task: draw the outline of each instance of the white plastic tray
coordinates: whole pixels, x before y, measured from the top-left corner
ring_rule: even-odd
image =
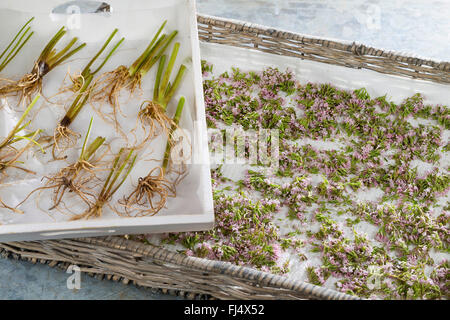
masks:
[[[85,237],[120,234],[156,233],[206,230],[213,227],[214,217],[205,114],[203,96],[200,56],[194,0],[134,0],[128,1],[112,0],[107,2],[112,8],[112,14],[82,14],[78,16],[80,29],[71,29],[59,45],[67,43],[68,39],[75,36],[88,45],[70,61],[54,70],[44,79],[44,95],[49,98],[58,91],[70,67],[71,72],[80,70],[102,45],[114,28],[119,28],[119,34],[112,43],[124,36],[126,40],[120,49],[106,65],[102,71],[110,71],[122,64],[128,66],[140,55],[164,20],[168,20],[165,31],[179,30],[176,40],[182,44],[174,70],[183,62],[188,68],[183,83],[168,108],[169,115],[173,115],[178,99],[182,96],[187,98],[180,125],[191,134],[192,160],[188,167],[188,175],[177,188],[177,198],[169,198],[165,208],[155,216],[138,218],[120,217],[106,207],[102,217],[94,220],[69,221],[70,216],[59,213],[46,212],[47,205],[44,198],[38,202],[32,198],[21,207],[25,214],[13,213],[5,209],[0,209],[0,242],[12,241]],[[60,27],[69,23],[67,16],[50,14],[55,7],[64,8],[66,1],[51,0],[39,1],[15,0],[2,0],[0,4],[0,25],[1,31],[0,48],[4,48],[23,23],[34,15],[33,29],[35,34],[25,48],[0,77],[16,78],[31,71],[34,62],[45,44]],[[26,156],[27,167],[37,172],[36,176],[18,176],[12,172],[7,181],[0,186],[0,197],[11,206],[17,205],[32,190],[43,185],[42,176],[50,174],[67,164],[47,163],[34,154]],[[112,200],[112,204],[132,190],[140,176],[144,176],[159,163],[148,161],[149,158],[162,158],[166,139],[161,136],[146,149],[147,153],[141,153],[134,169],[126,182]],[[105,136],[114,151],[125,144],[118,134],[87,105],[70,127],[83,136],[87,129],[90,118],[94,116],[94,126],[90,137]],[[142,96],[131,100],[123,90],[121,107],[128,119],[120,122],[127,131],[135,126],[137,112],[142,101],[151,98],[156,71],[155,66],[143,81]],[[62,101],[61,106],[49,105],[42,97],[34,110],[40,109],[33,122],[34,128],[45,128],[47,134],[51,134],[57,120],[63,116],[71,101]],[[23,110],[12,100],[8,100],[8,105],[0,109],[0,136],[4,136]],[[70,153],[68,161],[77,157],[79,149]],[[76,202],[71,209],[78,210]],[[173,46],[169,46],[167,55]]]

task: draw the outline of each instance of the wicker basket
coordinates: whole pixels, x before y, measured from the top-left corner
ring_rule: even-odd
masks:
[[[19,258],[65,268],[72,264],[80,266],[83,272],[100,277],[152,288],[159,288],[166,292],[185,296],[189,298],[208,297],[223,299],[356,299],[358,298],[325,288],[248,268],[235,266],[229,263],[190,257],[161,248],[126,240],[121,237],[109,237],[105,238],[92,238],[27,242],[14,242],[0,244],[1,255],[7,257]],[[383,73],[428,80],[439,83],[450,83],[450,63],[419,59],[356,44],[325,40],[277,30],[231,20],[204,16],[198,16],[200,41],[253,49],[274,54],[289,56],[353,68],[364,68]]]

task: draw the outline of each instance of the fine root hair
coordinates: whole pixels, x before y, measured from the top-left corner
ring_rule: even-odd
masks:
[[[160,210],[164,208],[169,197],[176,197],[176,186],[171,182],[165,178],[164,171],[161,167],[154,167],[146,177],[139,178],[138,185],[134,191],[128,196],[119,201],[119,204],[125,208],[125,215],[137,217],[142,216],[152,216],[157,214]]]

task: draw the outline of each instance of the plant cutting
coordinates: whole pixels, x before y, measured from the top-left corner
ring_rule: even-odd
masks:
[[[165,151],[163,160],[162,169],[164,174],[169,170],[170,158],[174,139],[173,136],[174,132],[179,128],[179,124],[184,106],[185,102],[185,98],[181,97],[177,106],[177,108],[174,116],[172,120],[172,126],[169,131],[168,140]]]
[[[138,116],[141,125],[147,136],[144,143],[152,139],[158,134],[160,129],[167,134],[168,140],[162,167],[157,167],[151,170],[147,176],[139,178],[138,184],[135,190],[127,197],[119,202],[125,207],[126,214],[130,215],[137,209],[137,216],[156,215],[165,205],[168,197],[176,197],[176,183],[170,182],[166,177],[166,172],[173,140],[172,137],[173,132],[178,128],[179,122],[185,102],[184,96],[179,101],[176,112],[173,119],[169,118],[166,113],[167,107],[173,96],[180,85],[186,70],[186,65],[181,65],[172,83],[171,84],[170,79],[180,47],[178,41],[174,46],[168,63],[166,68],[166,56],[162,55],[159,59],[159,64],[153,92],[153,100],[144,102],[141,106]]]
[[[118,49],[123,42],[126,39],[122,37],[114,46],[108,53],[106,57],[98,67],[92,71],[91,69],[93,65],[100,56],[106,49],[119,30],[115,29],[98,52],[95,55],[84,68],[81,73],[71,78],[73,84],[72,91],[77,92],[83,87],[83,85],[88,78],[92,76],[93,77],[100,71],[112,56]]]
[[[1,87],[0,90],[0,96],[5,96],[19,94],[22,101],[24,98],[26,101],[31,100],[31,97],[37,94],[40,94],[42,90],[42,82],[44,77],[52,70],[66,61],[76,53],[87,45],[84,43],[74,48],[73,48],[79,38],[74,38],[62,49],[58,51],[55,47],[62,38],[67,32],[63,26],[53,37],[45,47],[36,61],[32,70],[29,74],[27,74],[18,81],[12,81],[8,84]]]
[[[125,148],[121,148],[119,152],[114,159],[112,167],[100,193],[98,195],[95,200],[84,213],[76,215],[70,219],[73,220],[91,219],[98,218],[102,216],[104,206],[110,201],[113,196],[125,181],[133,168],[137,157],[137,155],[133,155],[135,149],[129,149],[128,154]]]
[[[172,134],[178,127],[185,102],[185,98],[183,96],[179,102],[173,120],[171,119],[172,126],[169,131],[168,140],[165,151],[162,167],[156,167],[151,170],[147,176],[139,178],[137,187],[130,195],[119,202],[121,204],[125,207],[125,211],[127,215],[142,216],[155,215],[165,206],[168,198],[171,197],[176,197],[176,187],[179,181],[171,182],[166,177],[167,170],[169,163],[172,144]]]
[[[179,68],[174,80],[170,83],[170,79],[180,47],[180,43],[175,43],[167,67],[166,66],[166,56],[162,55],[159,60],[159,64],[154,87],[153,98],[151,101],[146,101],[142,104],[138,114],[138,118],[144,131],[147,132],[147,137],[145,141],[151,140],[157,135],[159,134],[158,130],[161,129],[167,134],[175,124],[166,114],[167,107],[173,96],[180,85],[186,70],[186,66],[182,64]],[[184,97],[183,100],[183,106],[184,104]]]
[[[123,65],[117,67],[114,71],[108,72],[99,77],[94,84],[96,91],[93,96],[93,100],[103,102],[108,102],[113,108],[113,115],[116,126],[118,125],[116,116],[119,106],[118,98],[122,89],[127,88],[132,95],[138,87],[140,89],[142,79],[150,70],[170,44],[178,32],[174,30],[170,35],[165,34],[161,35],[163,29],[167,22],[166,20],[161,26],[150,43],[144,51],[131,66],[127,67]]]
[[[91,93],[92,87],[90,86],[93,78],[90,74],[85,80],[83,84],[76,97],[69,108],[65,115],[58,124],[54,131],[53,137],[52,152],[54,159],[59,159],[56,153],[57,150],[60,153],[74,145],[79,136],[78,134],[68,128],[70,126],[86,104],[89,98]]]
[[[95,198],[87,184],[96,179],[96,172],[98,171],[97,164],[103,158],[104,154],[99,157],[95,156],[100,147],[104,144],[105,138],[99,136],[90,143],[88,144],[93,123],[93,119],[92,117],[81,149],[80,155],[75,163],[63,168],[56,174],[52,176],[47,176],[43,178],[47,180],[45,185],[32,191],[16,208],[26,202],[32,194],[39,191],[46,190],[53,190],[53,195],[52,200],[53,204],[49,211],[59,207],[62,202],[66,192],[72,193],[78,196],[85,204],[89,205],[91,202],[90,198]]]

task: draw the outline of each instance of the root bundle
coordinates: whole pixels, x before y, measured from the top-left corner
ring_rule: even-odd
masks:
[[[158,213],[165,205],[169,197],[176,197],[176,188],[174,184],[167,180],[164,176],[164,170],[160,167],[156,167],[145,177],[139,179],[137,188],[127,197],[120,201],[119,203],[125,207],[125,211],[128,216],[152,216]]]
[[[83,48],[86,44],[82,44],[74,49],[70,50],[74,46],[78,39],[74,37],[63,49],[58,52],[55,48],[56,45],[67,32],[63,26],[54,36],[41,53],[41,54],[35,63],[31,72],[18,81],[10,81],[10,83],[0,88],[0,96],[6,96],[20,94],[20,100],[31,101],[31,97],[37,94],[40,94],[42,90],[42,80],[48,73],[56,67],[61,64]]]
[[[72,193],[78,196],[86,205],[90,206],[92,199],[96,197],[91,193],[90,182],[96,179],[96,171],[98,170],[95,164],[102,159],[101,157],[96,159],[94,156],[97,151],[105,142],[105,138],[101,137],[97,137],[91,144],[87,145],[89,138],[93,120],[91,120],[80,155],[77,161],[71,165],[63,168],[56,174],[52,176],[47,176],[43,178],[47,180],[44,186],[34,190],[17,206],[19,206],[28,200],[31,195],[39,191],[48,190],[54,190],[52,199],[53,205],[49,210],[51,210],[59,207],[62,202],[66,192]]]
[[[66,126],[59,124],[54,132],[53,140],[52,155],[55,160],[60,160],[66,157],[59,157],[59,154],[75,146],[77,141],[80,136],[79,134],[71,130]]]
[[[134,166],[137,156],[133,156],[134,151],[132,148],[125,157],[124,154],[126,148],[122,148],[114,159],[113,166],[106,181],[105,182],[101,191],[97,197],[95,202],[87,210],[81,214],[76,215],[71,218],[72,222],[74,220],[91,219],[101,217],[103,212],[103,208],[126,180],[131,171]]]
[[[141,106],[140,110],[138,114],[138,121],[140,121],[142,128],[146,134],[147,137],[144,141],[144,143],[152,139],[162,133],[169,135],[171,128],[176,125],[174,121],[166,114],[162,106],[152,101],[145,101]]]

